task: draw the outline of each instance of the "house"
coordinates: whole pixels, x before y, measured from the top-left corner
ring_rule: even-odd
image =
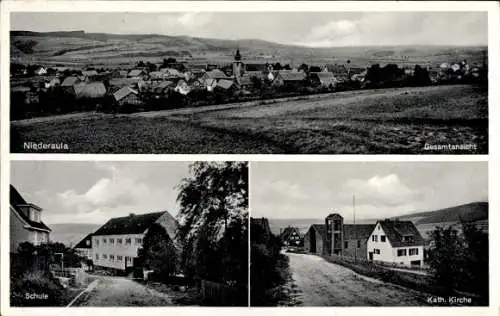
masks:
[[[205,79],[207,80],[203,80],[204,85],[209,92],[214,91],[217,85],[217,80],[215,79]]]
[[[365,258],[367,251],[367,241],[376,224],[344,224],[342,216],[336,213],[326,216],[324,224],[315,224],[310,227],[304,238],[304,247],[307,252],[326,255],[335,255],[353,257]]]
[[[153,93],[157,95],[158,96],[162,96],[167,94],[169,89],[170,88],[175,87],[175,84],[171,81],[162,81],[157,84],[153,85],[152,88]]]
[[[95,70],[85,70],[87,71],[82,71],[82,76],[84,77],[84,81],[93,81],[97,79],[98,75],[97,71]]]
[[[114,93],[113,96],[114,99],[119,106],[128,105],[142,105],[142,101],[139,97],[138,95],[138,91],[135,90],[127,86],[125,86]]]
[[[353,68],[349,69],[344,65],[336,64],[329,64],[324,67],[323,71],[325,72],[329,72],[333,73],[334,77],[336,78],[337,82],[345,82],[349,81],[350,77],[349,71]]]
[[[178,81],[176,87],[173,89],[177,92],[183,95],[188,95],[191,90],[190,86],[189,86],[185,80],[182,79]]]
[[[283,71],[279,71],[277,75],[274,79],[272,84],[275,86],[296,87],[297,87],[303,84],[306,78],[306,74],[302,72]]]
[[[424,256],[424,240],[412,221],[387,220],[378,221],[368,239],[367,252],[367,259],[371,261],[378,261],[397,265],[412,266],[423,266]]]
[[[311,72],[309,75],[311,80],[315,85],[320,86],[324,88],[332,90],[335,89],[337,82],[333,74],[334,73],[326,72]]]
[[[10,185],[10,236],[10,252],[16,252],[19,245],[24,242],[29,242],[34,245],[38,245],[49,242],[51,229],[42,221],[42,208],[34,204],[27,202],[16,189],[13,185]]]
[[[89,260],[93,260],[92,253],[92,233],[86,235],[83,239],[76,244],[73,248],[77,254]]]
[[[138,215],[132,214],[124,217],[112,218],[97,230],[91,237],[92,255],[95,268],[109,270],[117,272],[129,272],[129,268],[136,268],[141,266],[137,259],[138,255],[138,250],[142,247],[144,238],[150,227],[154,224],[159,224],[164,228],[168,236],[173,242],[175,247],[180,251],[179,244],[175,238],[178,224],[174,217],[166,211],[161,212],[151,213]]]
[[[54,77],[49,80],[45,82],[45,88],[52,88],[60,85],[61,83],[59,78],[55,77]]]
[[[303,239],[298,228],[289,226],[290,227],[287,227],[281,232],[280,237],[282,244],[282,245],[286,246],[295,247],[303,247]]]
[[[230,80],[222,79],[218,81],[216,87],[217,88],[224,90],[224,91],[228,91],[236,87],[233,80]]]
[[[65,78],[61,84],[61,88],[66,92],[75,94],[75,91],[74,86],[82,81],[77,77],[73,76],[69,76]]]
[[[37,75],[40,76],[47,75],[47,68],[43,67],[40,67],[38,68],[33,72]]]
[[[86,83],[78,84],[74,86],[76,98],[78,99],[83,98],[94,99],[103,98],[106,94],[106,89],[105,85],[101,82],[89,82],[91,83]]]
[[[318,254],[324,254],[323,246],[323,242],[326,238],[325,233],[325,224],[312,224],[304,236],[303,242],[304,244],[304,250],[309,253]]]
[[[209,79],[213,79],[217,80],[222,79],[229,79],[229,77],[223,72],[219,69],[214,69],[212,70],[207,72],[202,75],[201,79],[205,80]]]
[[[144,70],[140,69],[134,69],[130,71],[127,76],[130,78],[138,78],[142,77],[146,75],[146,72]]]

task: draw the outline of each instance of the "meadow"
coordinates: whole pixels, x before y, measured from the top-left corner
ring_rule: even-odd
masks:
[[[224,153],[247,154],[377,154],[486,154],[488,150],[488,109],[487,88],[469,85],[451,85],[447,86],[351,91],[310,97],[290,99],[284,101],[243,103],[235,105],[118,115],[106,114],[89,114],[59,119],[36,120],[11,123],[11,152],[27,152],[23,148],[23,142],[67,143],[72,153],[116,153],[213,154]],[[426,144],[434,145],[449,144],[475,144],[475,150],[424,150]]]

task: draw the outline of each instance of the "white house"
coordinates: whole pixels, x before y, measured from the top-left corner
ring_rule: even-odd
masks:
[[[369,237],[367,245],[367,259],[371,261],[377,261],[396,264],[396,265],[415,266],[422,266],[424,255],[424,240],[414,225],[411,221],[384,220],[377,222],[373,231]]]
[[[34,204],[26,202],[17,190],[11,184],[10,189],[10,252],[16,252],[19,245],[24,242],[29,242],[36,246],[44,243],[48,243],[50,235],[51,229],[44,224],[41,218],[42,209]]]
[[[134,258],[138,258],[138,251],[142,246],[143,240],[149,228],[156,223],[164,227],[170,238],[174,241],[177,228],[177,222],[173,216],[166,211],[162,212],[150,213],[138,215],[132,214],[125,217],[114,218],[110,220],[97,230],[92,236],[92,256],[95,268],[111,269],[125,271],[129,268],[134,267]]]

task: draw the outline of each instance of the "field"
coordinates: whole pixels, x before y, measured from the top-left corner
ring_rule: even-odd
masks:
[[[128,115],[86,114],[70,115],[61,119],[43,118],[12,123],[11,134],[11,148],[13,152],[26,152],[23,148],[23,142],[66,143],[73,153],[126,153],[205,154],[209,153],[266,154],[430,154],[486,154],[488,150],[488,116],[487,89],[474,86],[455,85],[449,86],[353,91],[291,99],[263,104],[256,102],[219,106],[156,112],[147,112]],[[461,150],[440,149],[426,150],[426,145],[476,145],[475,149]]]

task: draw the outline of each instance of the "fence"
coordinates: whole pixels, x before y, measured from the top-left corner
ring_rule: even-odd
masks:
[[[231,286],[216,282],[205,280],[201,280],[201,294],[203,299],[206,303],[210,305],[221,306],[248,306],[248,288],[245,286]]]

